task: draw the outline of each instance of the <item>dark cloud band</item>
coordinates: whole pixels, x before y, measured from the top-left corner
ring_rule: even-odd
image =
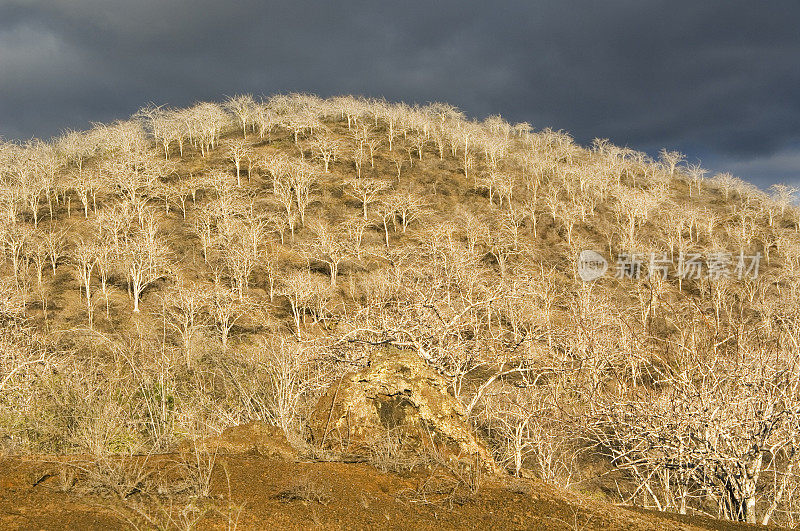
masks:
[[[0,1],[0,134],[9,137],[50,136],[66,128],[85,128],[89,121],[107,121],[127,116],[149,101],[179,106],[241,92],[264,93],[305,90],[325,96],[348,93],[412,102],[449,101],[475,116],[501,112],[507,119],[569,130],[583,143],[598,137],[652,152],[665,145],[720,168],[727,166],[752,172],[743,176],[764,185],[771,181],[800,179],[800,170],[792,167],[800,120],[800,44],[795,25],[800,16],[800,4],[792,0],[759,3],[747,1],[705,2],[672,1],[454,2],[266,2],[251,0],[229,3],[208,1],[8,0]]]

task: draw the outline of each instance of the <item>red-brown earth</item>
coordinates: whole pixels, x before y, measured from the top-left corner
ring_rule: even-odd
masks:
[[[468,477],[435,465],[404,473],[385,473],[366,463],[354,463],[289,460],[266,456],[256,453],[207,455],[190,452],[100,460],[81,456],[58,457],[36,456],[0,458],[0,529],[274,529],[451,529],[462,528],[505,529],[744,529],[755,527],[702,517],[669,515],[624,508],[532,480],[496,476]],[[209,464],[214,466],[208,481]]]

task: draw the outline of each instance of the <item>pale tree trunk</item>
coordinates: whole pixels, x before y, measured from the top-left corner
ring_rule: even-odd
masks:
[[[139,312],[139,301],[141,290],[141,282],[140,278],[135,269],[131,269],[131,294],[133,298],[134,302],[134,306],[133,310],[134,314]]]
[[[330,266],[330,271],[331,275],[330,284],[331,286],[335,286],[338,273],[338,262],[332,262],[328,265]]]
[[[523,440],[524,424],[515,428],[515,452],[514,457],[515,471],[514,475],[518,477],[520,474],[522,467]]]
[[[765,511],[762,522],[762,525],[768,525],[772,516],[772,515],[782,501],[787,488],[789,478],[793,475],[793,469],[796,462],[791,461],[787,467],[783,477],[779,491],[778,491],[770,504],[769,508]]]

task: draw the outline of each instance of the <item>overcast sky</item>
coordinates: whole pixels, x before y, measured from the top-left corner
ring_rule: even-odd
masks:
[[[511,122],[528,121],[536,128],[565,129],[584,145],[596,136],[654,154],[662,147],[679,150],[715,171],[729,171],[762,187],[777,182],[800,182],[800,2],[793,0],[650,1],[646,0],[458,1],[381,1],[147,0],[0,0],[0,135],[6,138],[47,138],[67,128],[86,129],[90,122],[126,118],[147,102],[179,106],[245,92],[268,95],[275,92],[304,91],[326,96],[349,93],[409,102],[448,101],[475,118],[498,113]]]

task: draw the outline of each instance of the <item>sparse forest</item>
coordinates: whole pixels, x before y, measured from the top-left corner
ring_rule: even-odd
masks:
[[[102,457],[173,452],[183,441],[217,435],[227,428],[258,420],[280,427],[302,455],[336,458],[313,437],[308,424],[320,398],[347,374],[366,368],[389,348],[413,353],[446,381],[451,395],[503,474],[529,476],[619,503],[662,511],[792,527],[800,524],[800,217],[795,188],[777,185],[767,193],[728,174],[712,175],[674,151],[663,150],[656,159],[601,139],[580,147],[568,133],[507,122],[498,115],[476,122],[446,103],[413,106],[347,96],[323,99],[305,93],[260,98],[244,95],[182,109],[148,105],[128,120],[65,133],[51,141],[0,142],[0,455],[77,454]],[[577,257],[590,248],[609,259],[609,273],[592,283],[577,275]],[[385,439],[372,441],[384,467],[396,456]]]

